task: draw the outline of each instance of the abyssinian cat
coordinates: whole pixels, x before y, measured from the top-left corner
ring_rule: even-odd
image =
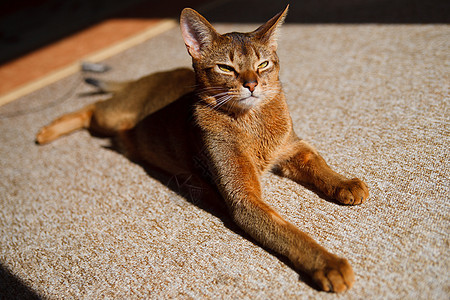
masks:
[[[363,203],[369,195],[367,185],[357,178],[349,179],[333,171],[313,147],[295,135],[279,78],[279,60],[276,53],[277,47],[276,35],[287,14],[288,7],[253,32],[219,34],[210,23],[194,10],[187,8],[181,14],[181,30],[188,52],[192,58],[194,71],[187,68],[153,74],[136,81],[124,83],[112,83],[90,80],[103,90],[115,92],[110,99],[92,104],[76,112],[65,115],[43,128],[37,135],[37,142],[43,144],[51,141],[62,135],[84,127],[116,138],[121,149],[129,158],[141,160],[168,174],[189,174],[190,180],[203,187],[207,186],[220,193],[234,222],[261,244],[287,257],[300,272],[308,273],[321,290],[337,292],[345,291],[353,285],[355,278],[351,267],[347,260],[331,254],[307,235],[285,220],[262,199],[260,177],[264,172],[273,171],[297,182],[314,186],[319,191],[343,204],[353,205]]]

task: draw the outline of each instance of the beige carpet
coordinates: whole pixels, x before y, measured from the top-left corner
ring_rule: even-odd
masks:
[[[297,134],[313,143],[334,168],[349,176],[358,176],[369,184],[371,195],[367,203],[356,207],[346,207],[325,201],[311,191],[290,181],[271,174],[262,179],[267,200],[289,220],[304,230],[331,251],[349,259],[358,278],[352,290],[338,296],[317,291],[282,259],[265,250],[245,237],[219,213],[203,208],[202,203],[191,203],[152,177],[143,169],[109,148],[108,140],[92,137],[86,132],[78,132],[46,146],[35,146],[33,137],[39,128],[61,114],[75,109],[103,96],[85,95],[93,89],[80,83],[80,74],[69,77],[0,108],[0,239],[1,291],[5,298],[38,296],[53,299],[219,298],[248,299],[448,299],[450,294],[449,220],[450,206],[450,149],[449,101],[450,25],[293,25],[287,24],[282,31],[279,50],[282,66],[281,75]],[[114,68],[102,78],[131,79],[152,72],[191,64],[178,30],[174,29],[105,61]],[[221,25],[217,26],[220,32],[253,29],[253,25]]]

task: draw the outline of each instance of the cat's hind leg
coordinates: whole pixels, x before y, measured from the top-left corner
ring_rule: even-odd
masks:
[[[108,137],[114,136],[121,131],[133,128],[139,120],[139,115],[142,105],[128,107],[123,103],[128,104],[121,93],[119,93],[106,100],[102,100],[92,104],[88,105],[77,111],[63,115],[41,129],[36,136],[36,142],[39,144],[46,144],[62,136],[80,129],[88,129],[93,133]]]
[[[39,144],[45,144],[50,142],[54,140],[63,135],[65,135],[82,128],[89,128],[91,121],[93,115],[95,110],[95,104],[91,104],[75,112],[70,113],[62,116],[52,122],[48,125],[42,128],[38,133],[36,137],[36,142]]]

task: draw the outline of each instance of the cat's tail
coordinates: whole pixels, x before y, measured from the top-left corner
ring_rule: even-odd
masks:
[[[88,77],[84,79],[86,83],[96,87],[102,92],[110,93],[116,93],[124,89],[128,84],[128,82],[124,82],[108,81],[98,79],[89,77]]]

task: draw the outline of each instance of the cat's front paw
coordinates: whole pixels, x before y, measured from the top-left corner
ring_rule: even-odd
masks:
[[[350,265],[346,259],[334,257],[332,259],[328,260],[325,266],[321,269],[315,271],[312,277],[318,287],[324,291],[331,292],[337,292],[335,293],[343,292],[351,288],[355,280],[354,273]]]
[[[354,178],[349,180],[342,180],[338,185],[336,189],[335,197],[338,202],[348,205],[355,205],[363,203],[368,197],[369,193],[367,185],[362,181],[357,178]]]

